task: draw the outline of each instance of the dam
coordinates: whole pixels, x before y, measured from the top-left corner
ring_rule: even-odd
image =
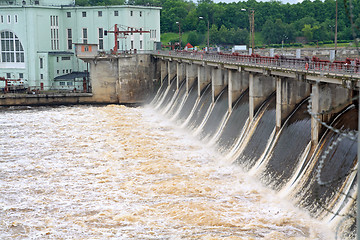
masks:
[[[356,70],[347,78],[348,72],[337,78],[321,66],[313,65],[311,69],[305,69],[306,64],[284,64],[272,63],[267,59],[258,59],[258,64],[239,57],[228,56],[221,58],[191,53],[158,53],[157,57],[161,59],[163,86],[153,101],[157,109],[180,125],[190,130],[201,140],[212,144],[224,155],[230,157],[232,162],[239,165],[266,185],[280,194],[289,198],[297,205],[309,211],[313,217],[330,222],[336,230],[343,228],[344,235],[339,239],[355,237],[355,217],[357,156],[358,94],[356,87]],[[327,67],[330,71],[332,66]]]
[[[120,56],[109,59],[99,57],[89,58],[92,81],[100,86],[92,93],[95,99],[104,99],[110,103],[133,102],[140,98],[157,112],[134,108],[129,111],[120,106],[41,109],[20,109],[20,112],[7,111],[3,117],[17,122],[18,130],[6,131],[4,137],[11,139],[6,147],[10,166],[24,170],[23,175],[35,179],[44,179],[47,184],[22,189],[20,197],[10,185],[6,185],[6,192],[11,194],[5,201],[17,199],[16,203],[5,208],[5,212],[13,221],[7,224],[5,232],[27,236],[38,234],[57,236],[66,235],[79,237],[100,236],[153,239],[177,237],[192,239],[196,238],[275,239],[301,238],[310,239],[353,239],[355,235],[358,104],[358,73],[356,68],[341,68],[313,63],[306,70],[304,65],[278,65],[279,61],[260,59],[242,62],[242,57],[196,55],[192,53],[158,52],[148,56]],[[50,160],[25,169],[26,163],[33,162],[32,158],[22,158],[10,147],[26,145],[33,149],[26,137],[31,135],[33,129],[45,150],[35,151],[34,158]],[[290,212],[286,214],[280,206],[284,198],[311,215],[312,219]],[[201,144],[173,131],[174,127],[163,119],[169,118],[175,126],[184,129],[201,142]],[[36,207],[30,207],[31,201],[23,205],[20,200],[34,192],[41,196]],[[151,83],[160,86],[155,96],[146,96],[141,91]],[[56,137],[46,136],[43,124],[38,124],[41,110],[46,117],[44,123]],[[47,186],[56,186],[51,193],[65,200],[58,205],[54,199],[46,197],[49,193]],[[135,67],[147,69],[140,76],[125,70]],[[252,187],[257,182],[272,191],[258,196],[261,187]],[[49,219],[42,215],[38,226],[35,217],[43,212],[51,212]],[[64,157],[51,147],[56,145],[63,146],[65,153]],[[15,217],[27,215],[33,222],[20,221]],[[59,166],[51,159],[64,159],[64,165]],[[16,171],[9,171],[10,179],[17,179]],[[67,226],[72,223],[76,224],[68,229],[54,226]],[[92,200],[86,206],[85,195]],[[46,222],[48,227],[40,228],[41,222]],[[149,113],[153,121],[143,117]],[[279,201],[277,206],[267,200]],[[330,228],[321,230],[320,225]],[[261,208],[251,213],[256,206]],[[72,210],[67,213],[65,206]],[[22,119],[35,119],[29,122]]]

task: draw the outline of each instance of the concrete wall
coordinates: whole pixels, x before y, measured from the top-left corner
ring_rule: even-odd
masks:
[[[119,101],[117,91],[117,82],[119,77],[118,60],[117,58],[110,58],[104,59],[94,60],[90,61],[90,78],[93,96],[93,101],[100,103],[118,103]]]
[[[118,98],[118,103],[142,103],[146,102],[155,91],[159,80],[156,72],[157,68],[157,64],[155,60],[149,55],[133,55],[130,57],[118,58],[118,72],[119,80],[116,86],[117,89],[116,94]]]
[[[62,94],[58,93],[56,94],[12,94],[0,95],[0,106],[22,106],[27,105],[25,106],[34,105],[58,105],[71,104],[92,103],[92,93],[64,93]]]

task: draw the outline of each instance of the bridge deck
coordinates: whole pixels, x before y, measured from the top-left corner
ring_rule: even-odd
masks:
[[[246,55],[236,56],[232,55],[208,54],[201,52],[157,51],[152,54],[153,56],[165,59],[188,63],[193,63],[202,65],[206,64],[208,65],[230,69],[240,70],[268,75],[272,75],[282,77],[287,77],[312,81],[317,81],[344,85],[346,88],[356,88],[360,87],[360,66],[356,64],[347,64],[336,62],[323,61],[323,62],[301,59],[279,59],[268,57],[254,57]]]

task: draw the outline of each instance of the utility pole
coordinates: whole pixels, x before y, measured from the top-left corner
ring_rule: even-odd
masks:
[[[209,51],[209,20],[207,20],[207,51]],[[199,19],[204,19],[204,17],[200,16]]]
[[[249,44],[249,48],[251,45],[252,51],[253,54],[254,52],[255,46],[254,42],[255,38],[254,23],[254,14],[255,10],[254,9],[250,9],[248,10],[249,12],[249,22],[250,24],[249,29],[250,35]],[[248,11],[245,9],[241,9],[241,11]]]
[[[179,30],[179,49],[181,50],[182,47],[181,46],[182,41],[181,40],[181,23],[180,22],[176,22],[177,26],[178,24]]]
[[[251,9],[250,12],[251,14],[250,15],[251,21],[250,19],[251,25],[251,39],[252,53],[255,53],[255,46],[254,42],[255,38],[254,25],[254,9]]]
[[[358,134],[358,149],[357,172],[357,209],[356,217],[357,233],[357,240],[360,240],[360,204],[359,206],[360,200],[360,177],[359,179],[360,173],[359,163],[360,143],[360,134]],[[360,126],[360,114],[359,103],[358,106],[358,129]]]
[[[334,42],[335,46],[335,58],[336,60],[337,50],[337,31],[338,25],[337,27],[338,23],[338,1],[336,0],[336,10],[335,25],[335,38]]]

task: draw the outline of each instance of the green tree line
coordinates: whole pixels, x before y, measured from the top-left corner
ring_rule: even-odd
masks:
[[[180,23],[182,32],[191,32],[192,38],[198,41],[205,41],[209,23],[210,35],[210,43],[217,44],[243,44],[248,42],[249,36],[249,16],[250,10],[254,10],[255,26],[255,32],[260,33],[265,44],[270,44],[291,43],[295,42],[297,37],[303,37],[308,41],[316,41],[329,42],[334,41],[336,0],[313,0],[315,1],[305,0],[300,3],[292,4],[284,4],[279,1],[259,2],[255,0],[251,0],[228,3],[215,3],[211,0],[200,0],[196,2],[180,0],[76,0],[76,4],[81,5],[105,5],[122,4],[156,6],[162,7],[161,14],[161,32],[179,32],[179,27],[177,23]],[[352,40],[358,37],[360,22],[360,0],[338,0],[338,40]]]

